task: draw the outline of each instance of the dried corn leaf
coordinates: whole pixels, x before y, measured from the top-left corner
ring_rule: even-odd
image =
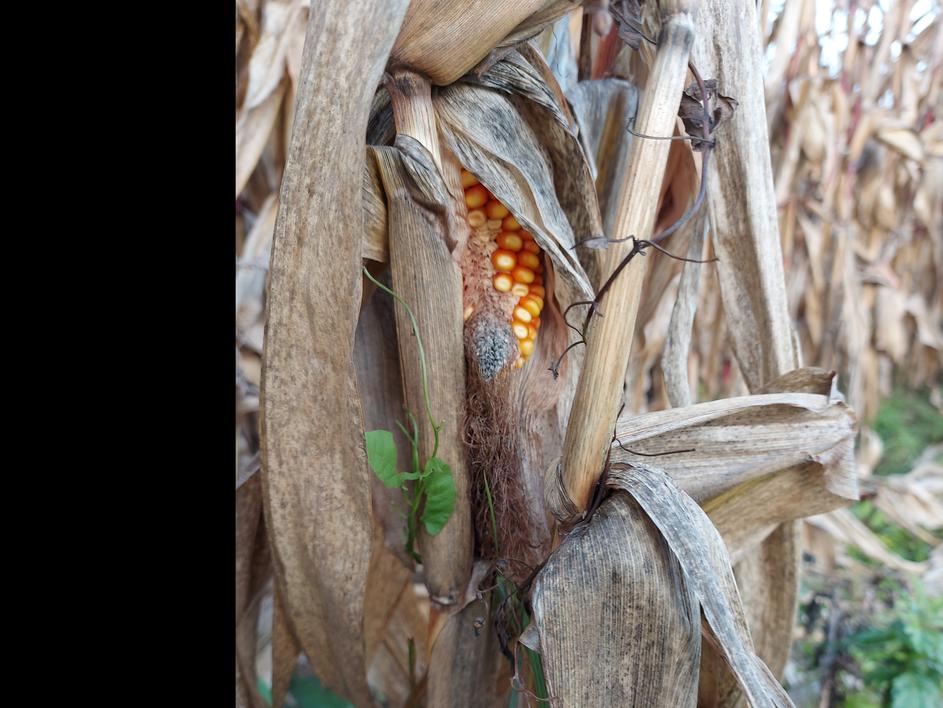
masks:
[[[555,92],[551,89],[546,76],[539,73],[531,63],[517,50],[510,50],[503,58],[490,66],[487,71],[479,75],[471,74],[463,78],[465,82],[494,89],[511,96],[519,96],[544,108],[564,128],[569,129],[569,120],[558,100]]]
[[[545,674],[552,703],[566,706],[634,705],[639,706],[694,706],[700,648],[700,622],[697,598],[660,533],[630,496],[617,493],[607,500],[586,524],[573,531],[553,553],[537,577],[532,602]]]
[[[692,331],[697,306],[700,283],[700,264],[684,263],[677,296],[674,303],[661,361],[667,396],[672,407],[690,406],[696,396],[689,374],[689,355],[691,347]],[[709,227],[709,223],[705,214],[694,219],[693,233],[685,257],[692,259],[701,259]]]
[[[532,14],[495,46],[498,48],[515,46],[536,36],[552,25],[558,20],[579,7],[581,0],[551,0],[540,10]]]
[[[286,165],[273,243],[263,379],[262,484],[278,588],[295,635],[323,683],[360,705],[369,703],[361,626],[372,535],[369,513],[369,476],[363,446],[363,430],[353,367],[354,330],[360,306],[362,158],[370,105],[407,3],[366,0],[340,13],[331,5],[315,4],[310,9],[292,141]],[[357,40],[364,26],[376,28],[374,42],[364,43]]]
[[[918,162],[923,162],[924,158],[924,151],[920,139],[915,131],[905,128],[895,128],[890,128],[878,129],[876,135],[878,140],[882,142],[905,157]]]
[[[842,543],[855,546],[863,553],[886,566],[905,573],[922,574],[928,567],[927,563],[916,563],[902,558],[888,549],[884,543],[862,522],[848,509],[839,509],[823,515],[809,517],[806,522],[826,531]]]
[[[929,447],[915,464],[913,470],[905,475],[872,478],[871,482],[877,486],[876,494],[871,500],[874,505],[888,516],[892,521],[932,546],[938,546],[941,541],[928,532],[943,528],[943,466],[936,460],[943,450],[943,444]]]
[[[268,94],[264,101],[252,108],[241,112],[237,117],[236,128],[236,173],[235,192],[236,198],[242,192],[260,159],[274,127],[281,107],[287,86],[287,81],[282,81],[275,90]]]
[[[572,120],[562,91],[538,52],[528,45],[522,45],[519,51],[513,51],[481,77],[479,84],[497,89],[514,96],[514,103],[546,152],[553,172],[553,181],[557,197],[577,242],[604,238],[596,193],[587,159],[571,125]]]
[[[265,295],[268,264],[278,205],[276,196],[272,194],[264,203],[248,236],[244,246],[235,279],[236,329],[240,344],[250,347],[261,356],[263,350]]]
[[[576,4],[575,0],[523,0],[510,4],[503,0],[479,0],[473,10],[450,0],[412,0],[391,56],[391,62],[409,67],[429,77],[435,85],[449,86],[477,65],[496,48],[510,47],[540,32],[545,25],[571,9]]]
[[[606,232],[611,233],[614,216],[616,190],[621,181],[621,173],[628,161],[628,154],[633,138],[625,129],[637,111],[638,101],[638,90],[629,82],[619,79],[603,79],[580,82],[567,93],[578,126],[581,140],[595,179]]]
[[[275,90],[283,78],[286,68],[285,59],[294,27],[301,9],[300,3],[296,0],[267,0],[263,9],[261,35],[258,43],[255,47],[248,67],[249,79],[244,105],[244,110],[250,110],[262,104]]]
[[[604,239],[603,226],[593,179],[583,149],[575,135],[555,121],[548,121],[545,110],[516,98],[521,116],[527,121],[549,158],[556,195],[577,242],[593,239]]]
[[[408,638],[413,637],[417,649],[421,649],[425,643],[419,640],[426,632],[426,621],[418,610],[418,599],[413,591],[412,570],[405,565],[399,557],[385,546],[382,529],[376,529],[365,600],[363,629],[368,676],[372,675],[371,688],[376,689],[376,682],[382,683],[382,693],[391,699],[390,690],[399,695],[399,702],[402,702],[409,690],[408,655]],[[402,672],[398,671],[379,675],[373,667],[379,653],[387,642],[394,642],[393,650],[402,651],[407,659]],[[395,636],[390,626],[397,611],[410,623],[407,637]],[[395,642],[401,642],[402,646],[396,647]]]
[[[851,500],[846,496],[834,493],[829,489],[830,469],[838,465],[835,460],[821,460],[817,462],[791,466],[759,478],[755,478],[703,503],[703,508],[723,538],[733,561],[738,562],[772,534],[779,524],[815,514],[824,513],[848,505]]]
[[[408,705],[407,699],[413,689],[417,687],[428,668],[429,659],[424,639],[429,621],[429,600],[418,595],[414,586],[410,581],[400,585],[387,586],[382,590],[391,595],[395,602],[388,614],[383,618],[384,624],[369,631],[365,624],[365,633],[372,630],[379,641],[373,644],[367,634],[368,650],[372,645],[373,651],[369,656],[368,682],[372,690],[386,697],[392,705]],[[410,641],[414,652],[414,674],[410,676]]]
[[[385,196],[382,183],[376,169],[376,164],[374,160],[368,158],[365,162],[363,174],[363,188],[362,193],[363,201],[364,229],[362,254],[363,258],[379,262],[388,262],[388,248],[387,215]]]
[[[634,416],[624,415],[616,424],[616,440],[610,452],[613,462],[633,462],[639,460],[635,453],[664,455],[657,463],[681,489],[701,502],[721,494],[736,485],[800,463],[815,461],[825,466],[824,485],[835,494],[850,499],[857,499],[853,458],[849,457],[854,447],[855,416],[841,401],[829,396],[805,393],[780,392],[724,399]],[[817,374],[815,370],[800,370],[798,378],[808,380]],[[802,383],[793,383],[794,390],[802,390]]]
[[[710,630],[707,636],[729,665],[746,699],[751,706],[793,706],[791,699],[755,651],[727,551],[720,536],[706,515],[689,496],[675,486],[668,475],[656,468],[636,463],[613,466],[606,485],[631,494],[658,529],[680,565],[686,585],[692,590],[700,605]]]

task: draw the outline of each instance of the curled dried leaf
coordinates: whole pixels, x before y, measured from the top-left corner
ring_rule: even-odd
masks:
[[[691,144],[693,149],[699,151],[704,148],[705,142],[703,138],[704,110],[699,84],[695,81],[686,88],[683,92],[678,113],[684,124],[688,135],[692,137]],[[708,95],[708,100],[710,124],[707,131],[710,137],[714,131],[721,123],[730,118],[739,103],[736,99],[722,94],[717,90],[717,81],[713,79],[704,80],[704,85]]]

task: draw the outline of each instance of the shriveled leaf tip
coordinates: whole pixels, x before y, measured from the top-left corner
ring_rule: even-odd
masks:
[[[692,139],[691,143],[694,150],[701,150],[707,142],[703,139],[704,111],[700,88],[696,80],[683,91],[678,113],[684,124],[687,133]],[[729,119],[739,104],[736,99],[722,94],[717,90],[717,82],[714,78],[703,81],[707,95],[709,111],[709,124],[707,128],[708,136],[712,136],[715,129],[723,122]]]

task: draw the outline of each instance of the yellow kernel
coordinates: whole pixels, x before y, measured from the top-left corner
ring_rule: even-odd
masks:
[[[509,210],[497,200],[490,200],[486,206],[486,212],[490,220],[491,219],[503,219],[509,214]]]
[[[530,318],[537,317],[539,316],[542,308],[534,299],[528,296],[524,298],[520,301],[519,306],[515,311],[515,315],[518,309],[522,309],[528,312],[531,317],[527,319],[519,318],[523,321],[530,322]]]
[[[515,282],[526,284],[534,283],[535,277],[534,271],[524,266],[515,266],[512,271],[512,276]]]
[[[465,190],[465,197],[466,205],[471,209],[477,209],[485,205],[489,197],[487,190],[479,184]]]
[[[517,252],[521,250],[523,243],[522,239],[517,234],[511,233],[506,233],[502,232],[496,239],[498,246],[503,249]]]
[[[529,286],[519,283],[515,283],[511,291],[515,296],[519,297],[523,297],[529,295]]]
[[[462,169],[460,178],[463,189],[479,184],[478,179],[471,173],[464,169]]]
[[[516,254],[509,250],[499,249],[492,254],[492,262],[496,270],[503,272],[509,272],[513,270],[517,264],[517,259]]]
[[[540,260],[535,254],[525,251],[518,254],[518,262],[522,265],[527,267],[536,272],[540,267]]]
[[[522,368],[525,362],[524,358],[523,358],[519,356],[516,360],[514,364],[514,368],[518,369]]]
[[[533,315],[526,309],[523,307],[519,306],[514,308],[513,314],[514,318],[522,323],[527,324],[533,319]]]
[[[521,227],[519,223],[513,215],[507,215],[503,220],[502,224],[502,228],[506,231],[518,231]]]
[[[535,347],[534,341],[531,339],[526,339],[519,341],[519,348],[522,356],[526,358],[532,355],[534,351]]]
[[[500,231],[501,225],[501,219],[488,219],[486,223],[487,223],[488,228],[492,233]]]
[[[533,254],[540,254],[540,248],[533,239],[524,239],[522,245],[524,250],[529,252]]]
[[[487,221],[484,211],[480,209],[469,211],[467,219],[470,226],[476,229],[481,228]]]
[[[513,279],[506,273],[498,273],[493,278],[493,287],[500,292],[510,292],[514,283]]]
[[[463,320],[466,321],[470,318],[474,311],[474,305],[467,305],[464,309],[463,316]]]
[[[533,284],[529,286],[529,294],[534,295],[541,298],[545,298],[545,291],[544,286],[540,285]]]
[[[532,320],[531,324],[535,329],[539,329],[541,324],[541,319],[542,318],[538,317],[533,320]]]
[[[535,340],[537,333],[537,329],[532,322],[528,325],[529,335],[529,340]]]
[[[517,339],[522,340],[527,338],[529,331],[527,325],[523,323],[517,322],[512,323],[512,329]]]

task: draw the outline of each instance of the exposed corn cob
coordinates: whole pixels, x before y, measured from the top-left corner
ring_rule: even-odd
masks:
[[[478,303],[474,303],[477,283],[468,283],[467,279],[477,279],[487,274],[498,297],[487,298],[490,305],[504,317],[517,341],[517,355],[513,362],[515,367],[520,369],[535,350],[535,340],[546,293],[543,284],[543,253],[531,235],[524,230],[507,208],[482,185],[475,176],[463,169],[461,173],[461,183],[465,191],[465,202],[468,209],[468,222],[474,234],[469,243],[470,257],[477,261],[477,267],[466,273],[466,320],[470,319]],[[496,375],[497,370],[489,371],[490,376]]]

